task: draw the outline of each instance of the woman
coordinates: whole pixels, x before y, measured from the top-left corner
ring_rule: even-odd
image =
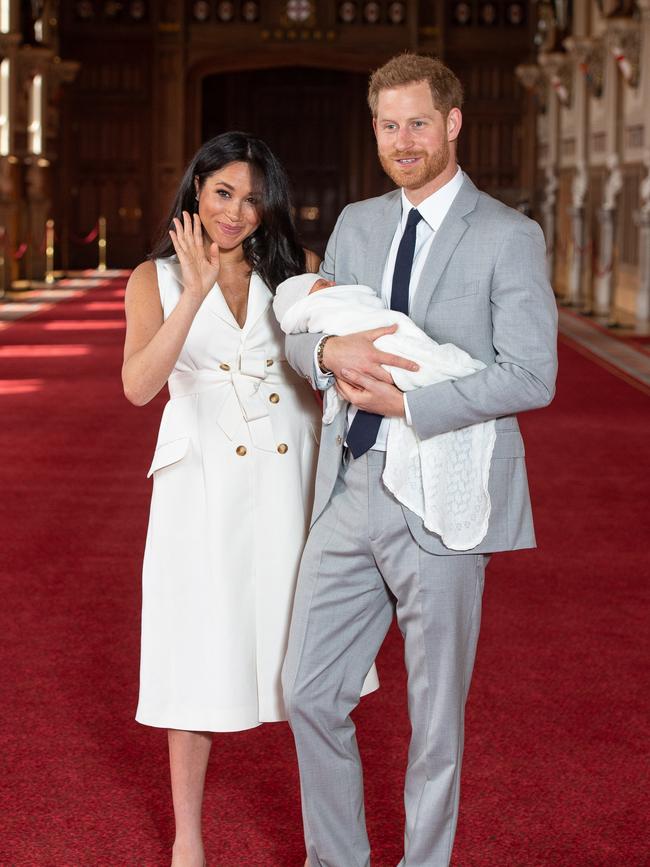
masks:
[[[126,292],[127,329],[123,373],[124,394],[137,406],[149,402],[168,382],[171,399],[165,408],[151,469],[154,485],[144,564],[140,695],[136,719],[143,724],[167,728],[176,829],[172,866],[204,865],[201,825],[203,786],[213,732],[241,730],[284,718],[280,679],[296,576],[310,514],[320,420],[318,406],[307,384],[285,362],[282,334],[270,308],[276,284],[316,263],[313,253],[307,258],[296,240],[283,168],[264,143],[243,133],[228,133],[212,139],[199,150],[185,173],[165,232],[150,257],[133,271]]]

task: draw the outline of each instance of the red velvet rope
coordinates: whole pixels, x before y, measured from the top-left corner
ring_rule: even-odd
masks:
[[[78,236],[70,232],[70,240],[74,243],[82,245],[89,244],[96,240],[98,236],[99,232],[99,224],[97,223],[93,229],[85,236]]]

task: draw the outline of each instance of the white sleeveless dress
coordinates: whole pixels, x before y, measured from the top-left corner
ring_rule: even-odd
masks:
[[[152,465],[153,493],[144,561],[140,693],[136,719],[143,724],[188,730],[227,731],[248,729],[263,722],[285,719],[280,680],[298,568],[311,513],[321,411],[307,383],[292,370],[284,358],[284,337],[271,310],[272,294],[257,274],[251,276],[247,316],[243,329],[237,324],[217,284],[207,295],[197,314],[168,383],[171,398],[164,410]],[[182,293],[180,267],[174,257],[155,261],[164,318],[168,318]]]

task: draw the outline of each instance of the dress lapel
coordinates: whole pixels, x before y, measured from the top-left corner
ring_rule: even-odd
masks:
[[[464,217],[475,209],[479,193],[472,181],[465,175],[463,184],[434,237],[415,291],[410,317],[419,327],[423,327],[427,310],[437,285],[453,253],[469,225]]]
[[[215,315],[222,319],[225,323],[239,330],[239,326],[229,308],[217,283],[216,282],[204,300],[202,306],[208,309]],[[182,279],[182,273],[180,264],[174,258],[164,263],[165,268],[171,273],[182,291]]]
[[[252,328],[268,308],[273,298],[273,296],[271,292],[257,272],[252,272],[250,280],[246,321],[243,328],[248,331]]]

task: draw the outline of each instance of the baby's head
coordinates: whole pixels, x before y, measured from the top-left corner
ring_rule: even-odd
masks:
[[[315,281],[310,290],[308,294],[312,294],[316,292],[326,288],[330,288],[336,286],[335,281],[327,280],[323,278],[320,278]]]

